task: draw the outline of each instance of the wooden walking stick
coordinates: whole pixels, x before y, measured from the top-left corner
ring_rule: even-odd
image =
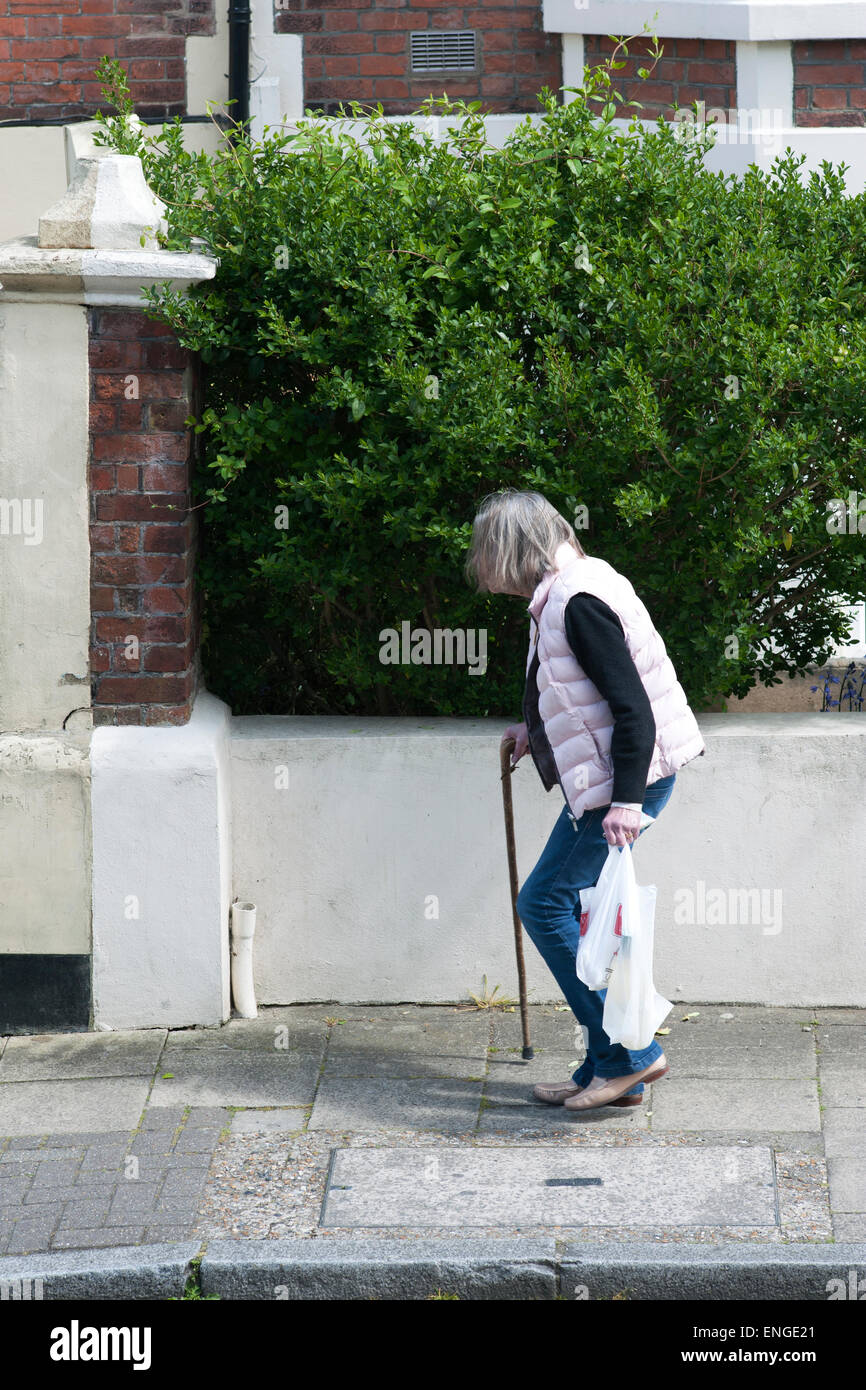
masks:
[[[510,778],[514,769],[511,765],[511,755],[515,747],[515,740],[510,738],[501,743],[500,753],[502,790],[508,862],[519,989],[519,994],[523,1041],[522,1055],[524,1060],[533,1059],[534,1051],[530,1043],[522,933],[522,925],[517,911],[518,881],[515,846],[512,796]]]

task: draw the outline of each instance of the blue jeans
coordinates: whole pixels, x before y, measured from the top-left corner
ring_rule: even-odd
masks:
[[[576,957],[579,941],[580,889],[596,885],[610,849],[601,826],[610,806],[587,810],[575,823],[566,805],[556,823],[541,856],[520,891],[517,904],[520,920],[556,979],[562,993],[584,1031],[586,1058],[573,1075],[574,1082],[584,1087],[595,1075],[614,1078],[643,1070],[663,1053],[657,1041],[641,1051],[632,1051],[610,1041],[602,1026],[606,990],[591,991],[576,975]],[[642,810],[656,818],[672,795],[676,774],[658,780],[647,787]],[[626,1094],[641,1094],[645,1088],[641,1081]]]

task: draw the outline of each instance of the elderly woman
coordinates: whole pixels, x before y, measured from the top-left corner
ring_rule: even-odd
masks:
[[[536,1099],[574,1111],[641,1104],[645,1085],[669,1071],[657,1041],[639,1052],[612,1043],[602,1028],[605,990],[590,991],[576,975],[581,889],[596,885],[610,845],[630,846],[641,833],[642,812],[655,820],[670,799],[678,770],[705,751],[703,739],[658,631],[629,580],[601,558],[585,554],[568,522],[539,493],[509,490],[487,496],[476,515],[466,571],[480,589],[529,599],[530,637],[522,723],[510,726],[502,737],[515,739],[512,766],[529,750],[546,790],[558,785],[566,802],[539,860],[518,896],[518,913],[583,1030],[587,1055],[570,1080],[536,1085]]]

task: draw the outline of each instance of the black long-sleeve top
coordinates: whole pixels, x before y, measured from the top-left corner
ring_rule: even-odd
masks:
[[[612,801],[642,805],[657,731],[650,702],[626,643],[623,629],[615,612],[600,599],[588,593],[578,593],[571,598],[565,609],[565,633],[580,665],[610,707],[614,722],[610,749],[613,766]],[[537,650],[528,670],[524,701],[524,718],[527,726],[532,756],[548,790],[558,779],[555,763],[538,709],[537,675],[539,660]]]

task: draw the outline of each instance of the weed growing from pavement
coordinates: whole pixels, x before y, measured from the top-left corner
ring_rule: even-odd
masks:
[[[201,1287],[200,1269],[202,1257],[198,1256],[190,1261],[190,1271],[181,1300],[171,1296],[167,1301],[210,1301],[219,1300],[221,1296],[217,1294],[203,1294]]]

